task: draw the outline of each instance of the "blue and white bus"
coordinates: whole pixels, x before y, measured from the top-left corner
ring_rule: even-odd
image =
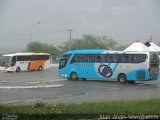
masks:
[[[129,82],[133,82],[141,80],[148,80],[146,81],[152,80],[156,80],[158,79],[159,71],[159,57],[157,52],[133,52],[117,51],[97,50],[75,50],[64,53],[60,59],[59,66],[59,77],[74,80],[82,79],[83,80],[104,80],[108,81],[110,80],[114,81],[118,81],[122,83]]]

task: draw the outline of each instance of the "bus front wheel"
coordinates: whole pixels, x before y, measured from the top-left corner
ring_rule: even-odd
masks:
[[[76,72],[72,72],[70,76],[70,79],[73,80],[77,80],[78,78],[78,76]]]
[[[16,70],[16,72],[20,72],[20,67],[17,67]]]
[[[121,83],[126,83],[127,79],[126,81],[126,75],[124,74],[120,74],[118,78],[118,81]]]

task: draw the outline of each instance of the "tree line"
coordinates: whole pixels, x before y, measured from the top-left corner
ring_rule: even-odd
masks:
[[[53,60],[56,60],[56,57],[59,56],[65,52],[70,50],[83,49],[98,49],[115,50],[123,50],[129,46],[127,45],[121,45],[119,44],[114,40],[105,36],[98,37],[93,35],[83,35],[83,37],[81,38],[71,39],[73,40],[62,43],[62,45],[56,46],[50,45],[52,44],[43,43],[36,41],[32,41],[29,43],[28,43],[26,47],[23,51],[26,52],[38,52],[49,53],[53,58]],[[1,59],[2,55],[0,55],[0,61],[1,63]],[[160,46],[160,42],[158,45]]]
[[[70,50],[83,49],[98,49],[115,50],[123,50],[128,46],[118,45],[118,43],[112,39],[105,36],[101,37],[99,37],[91,35],[83,35],[83,37],[82,38],[72,39],[72,41],[68,41],[63,43],[63,44],[58,46],[54,46],[49,44],[43,43],[41,43],[37,41],[33,41],[29,43],[24,51],[27,52],[43,52],[51,54],[51,55],[55,61],[56,59],[56,57],[61,55],[63,53]]]

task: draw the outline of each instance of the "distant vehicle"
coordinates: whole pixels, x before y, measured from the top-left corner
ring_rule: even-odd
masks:
[[[118,81],[122,83],[129,82],[133,82],[143,80],[141,81],[146,80],[148,81],[152,80],[156,80],[158,79],[159,69],[159,57],[157,52],[133,52],[117,51],[97,50],[75,50],[64,53],[60,59],[59,66],[59,75],[60,77],[69,79],[74,80],[82,79],[85,80],[87,79],[92,80],[103,80],[110,81],[110,80],[114,81]]]
[[[42,70],[50,67],[51,59],[50,54],[46,53],[16,53],[14,54],[6,54],[2,56],[2,70],[9,71],[7,72],[14,71],[18,72],[22,71],[26,71],[41,70]]]

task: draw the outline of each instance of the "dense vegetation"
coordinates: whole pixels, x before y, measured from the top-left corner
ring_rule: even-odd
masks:
[[[28,44],[26,50],[24,51],[29,52],[43,52],[50,53],[52,55],[55,60],[56,58],[56,57],[67,51],[71,49],[71,50],[82,49],[98,49],[115,50],[122,50],[127,47],[126,46],[122,46],[118,45],[118,43],[112,39],[108,38],[104,36],[102,37],[98,37],[97,39],[97,36],[89,35],[84,35],[83,38],[75,39],[74,39],[70,42],[65,42],[61,45],[56,47],[55,46],[44,43],[36,42],[38,41],[33,41]]]
[[[63,53],[70,50],[83,49],[98,49],[115,50],[123,50],[129,46],[127,45],[120,45],[114,40],[105,36],[98,37],[93,35],[83,35],[83,37],[82,38],[72,39],[71,43],[70,41],[62,43],[62,45],[56,46],[50,45],[52,44],[42,43],[37,41],[33,41],[27,44],[27,46],[25,50],[23,51],[28,52],[41,52],[50,53],[54,60],[55,60],[57,56],[59,56]],[[0,63],[1,61],[1,56],[3,55],[0,55]],[[160,42],[158,44],[160,47]]]
[[[53,58],[54,58],[55,60],[56,56],[58,56],[58,52],[57,48],[52,45],[46,44],[47,43],[42,43],[35,41],[33,41],[28,44],[26,49],[25,52],[29,52],[44,53],[50,53]]]
[[[47,104],[39,102],[35,104],[25,105],[0,105],[0,115],[6,114],[18,116],[18,120],[48,120],[55,119],[53,120],[70,119],[77,119],[98,119],[102,115],[110,116],[112,118],[113,116],[122,117],[132,117],[136,116],[137,117],[139,116],[139,119],[141,119],[140,117],[149,116],[153,116],[153,114],[156,120],[159,114],[160,116],[160,99],[151,99],[149,100],[142,100],[122,101],[103,102],[93,103],[88,103],[68,104]]]

